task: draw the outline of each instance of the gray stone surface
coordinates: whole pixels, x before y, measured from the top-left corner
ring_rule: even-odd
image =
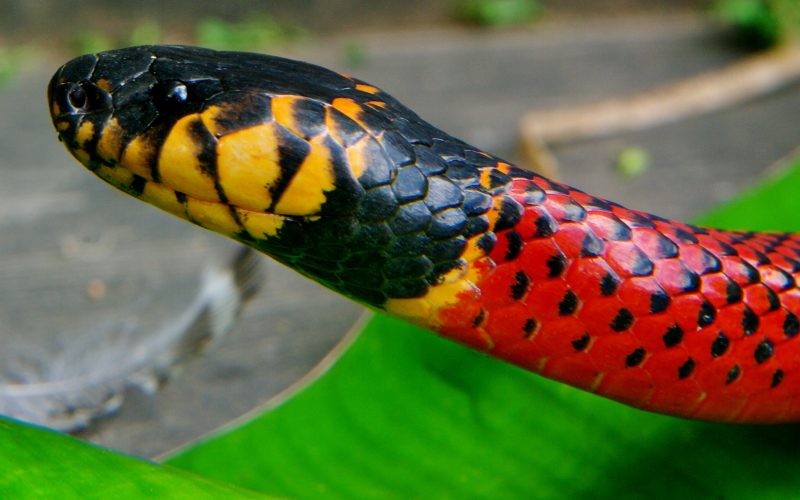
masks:
[[[628,18],[624,20],[543,25],[531,31],[491,32],[448,31],[411,32],[360,37],[368,58],[362,66],[348,67],[342,59],[343,48],[353,38],[312,41],[284,54],[332,67],[384,88],[441,129],[500,156],[516,161],[516,121],[529,108],[587,101],[645,88],[723,65],[743,55],[725,44],[719,32],[690,18]],[[214,351],[193,364],[154,398],[133,392],[120,412],[80,434],[84,438],[140,456],[153,456],[191,440],[260,405],[298,379],[327,353],[355,320],[361,309],[276,265],[270,265],[267,286],[247,310],[235,331]],[[103,235],[102,227],[142,227],[119,237],[153,251],[129,253],[124,271],[133,279],[159,265],[168,271],[181,262],[177,239],[224,250],[226,244],[170,218],[121,195],[106,193],[103,210],[89,212],[89,198],[106,189],[72,160],[54,138],[42,96],[52,66],[0,91],[0,190],[1,245],[0,274],[16,276],[0,282],[4,296],[12,296],[29,275],[43,286],[82,286],[96,274],[86,263],[74,266],[76,275],[58,271],[49,285],[41,268],[47,259],[56,260],[66,233],[93,242]],[[767,166],[800,144],[800,87],[794,87],[728,111],[625,136],[560,146],[555,150],[566,183],[638,209],[684,221],[753,182]],[[627,145],[643,146],[653,158],[651,169],[636,179],[623,179],[612,169],[615,156]],[[14,212],[22,200],[41,199],[36,218]],[[34,301],[18,303],[17,310],[39,316],[45,312]],[[185,274],[175,285],[191,290],[192,274]],[[48,222],[50,216],[72,221],[73,226]],[[198,256],[194,265],[200,270],[203,259]],[[165,230],[157,236],[146,228]],[[43,236],[39,228],[48,227],[49,235]]]

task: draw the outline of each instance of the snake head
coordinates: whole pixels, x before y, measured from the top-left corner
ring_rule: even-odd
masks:
[[[378,113],[369,114],[370,108],[397,102],[377,89],[340,74],[313,65],[265,55],[211,51],[192,47],[142,46],[82,56],[61,67],[47,88],[51,115],[62,142],[81,163],[108,181],[107,168],[117,170],[114,185],[134,194],[150,181],[198,200],[221,203],[253,212],[292,216],[354,215],[367,189],[393,182],[398,167],[379,142],[389,122]]]
[[[182,46],[142,46],[82,56],[64,65],[53,77],[48,90],[50,113],[59,136],[71,153],[92,172],[119,189],[175,215],[249,245],[348,296],[375,307],[384,307],[390,300],[422,297],[439,284],[465,280],[467,262],[460,257],[470,241],[473,246],[490,225],[488,212],[512,181],[495,159],[432,127],[389,95],[359,80],[310,64],[266,55],[216,51]]]

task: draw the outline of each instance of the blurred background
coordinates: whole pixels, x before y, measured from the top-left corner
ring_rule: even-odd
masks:
[[[235,325],[198,359],[191,360],[180,353],[180,333],[195,328],[211,308],[202,305],[210,282],[229,271],[237,250],[233,243],[169,217],[102,184],[72,159],[58,141],[50,123],[44,96],[48,79],[61,64],[80,54],[130,45],[158,43],[195,44],[219,49],[258,51],[314,62],[362,79],[389,92],[438,127],[489,152],[526,166],[531,161],[520,152],[520,120],[528,111],[590,103],[666,85],[752,57],[787,39],[773,10],[782,0],[737,0],[722,2],[691,0],[415,0],[384,2],[347,0],[141,2],[102,1],[0,0],[0,412],[75,433],[80,437],[142,457],[152,457],[189,442],[269,402],[319,364],[333,361],[331,352],[362,315],[362,309],[264,258],[262,285]],[[633,208],[684,221],[744,190],[800,144],[800,88],[789,78],[770,92],[722,110],[657,127],[549,145],[560,181]],[[799,12],[795,0],[784,0],[790,14]]]

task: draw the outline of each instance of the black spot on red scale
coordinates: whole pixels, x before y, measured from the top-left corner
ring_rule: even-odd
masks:
[[[777,294],[770,288],[766,286],[766,291],[767,297],[769,304],[769,311],[776,311],[781,307],[781,303],[779,298]]]
[[[630,269],[630,274],[635,277],[639,277],[650,276],[654,270],[654,264],[638,247],[634,247],[630,253],[631,262]]]
[[[734,365],[729,371],[726,378],[726,385],[728,385],[732,383],[737,380],[741,372],[741,370],[739,366],[738,365]]]
[[[530,337],[538,324],[535,318],[529,318],[528,320],[527,318],[525,325],[523,326],[523,330],[525,333],[524,338],[530,338]]]
[[[561,212],[559,219],[563,222],[581,222],[585,220],[587,216],[585,209],[579,204],[573,200],[569,200],[559,204],[559,208]]]
[[[600,291],[603,296],[609,296],[615,293],[617,289],[618,285],[618,281],[611,273],[607,273],[602,279],[600,283]]]
[[[569,195],[571,191],[566,187],[556,183],[544,178],[540,178],[541,182],[545,184],[544,188],[545,190],[562,194]]]
[[[678,371],[679,379],[684,379],[690,376],[693,372],[695,368],[696,364],[694,360],[690,356],[685,363],[680,367],[679,366]]]
[[[530,182],[525,185],[524,190],[524,203],[530,206],[537,205],[541,204],[546,198],[546,193],[538,186],[534,182]]]
[[[635,349],[631,354],[626,357],[626,367],[634,367],[639,365],[643,360],[645,356],[646,352],[643,347],[638,347],[640,348]]]
[[[763,363],[770,359],[774,353],[774,348],[771,341],[769,339],[765,339],[758,344],[754,352],[754,357],[757,364]]]
[[[609,325],[611,329],[617,332],[620,332],[625,330],[631,326],[634,320],[634,316],[629,310],[625,308],[621,308],[618,312],[616,316]]]
[[[604,237],[608,240],[613,241],[630,241],[633,237],[633,231],[623,222],[619,218],[612,214],[607,214],[604,220],[605,229],[607,233]]]
[[[588,200],[583,202],[584,207],[604,211],[610,212],[612,210],[612,206],[606,201],[596,197],[589,196]]]
[[[478,315],[474,318],[473,323],[473,327],[477,327],[481,325],[483,322],[486,316],[486,310],[482,309],[481,309]]]
[[[783,379],[784,375],[784,371],[781,369],[777,369],[773,374],[772,381],[770,387],[773,388],[780,384]]]
[[[511,197],[505,196],[501,202],[498,217],[495,223],[494,230],[498,232],[506,229],[510,229],[517,225],[521,219],[524,213],[524,207]]]
[[[602,255],[604,248],[603,242],[592,232],[588,231],[585,235],[581,243],[581,257],[594,257]]]
[[[701,227],[690,224],[684,224],[684,226],[688,228],[693,234],[698,235],[707,235],[709,234],[707,230]]]
[[[528,288],[530,284],[530,279],[524,271],[520,269],[515,275],[515,283],[511,287],[511,295],[510,295],[513,300],[520,300],[527,292]]]
[[[791,338],[797,335],[800,330],[800,320],[795,314],[791,312],[787,312],[783,325],[783,329],[784,333],[787,338]]]
[[[656,259],[674,258],[679,255],[679,249],[677,245],[665,236],[659,232],[653,232],[655,244],[651,250],[653,252],[652,257]]]
[[[698,263],[704,268],[699,273],[703,275],[710,273],[716,273],[722,271],[722,264],[720,260],[715,256],[711,253],[705,249],[701,248],[701,253],[702,261]]]
[[[672,236],[680,243],[684,243],[697,244],[699,241],[695,236],[681,228],[674,227],[672,232]]]
[[[798,286],[796,281],[794,277],[790,274],[783,270],[778,268],[779,275],[783,278],[784,282],[780,285],[779,292],[783,292],[790,289],[795,288]]]
[[[727,304],[732,304],[737,303],[741,301],[743,297],[743,292],[740,286],[733,280],[729,280],[726,286],[726,300]]]
[[[649,229],[657,229],[653,221],[650,217],[655,217],[648,214],[642,214],[629,210],[628,209],[627,215],[635,226],[641,227]]]
[[[744,334],[748,336],[754,334],[758,330],[760,321],[758,316],[749,308],[745,307],[741,323],[743,330]]]
[[[668,294],[664,291],[660,291],[652,294],[650,298],[650,314],[656,314],[665,311],[669,305],[671,300]]]
[[[559,304],[559,315],[564,316],[571,314],[575,311],[578,305],[578,298],[572,290],[568,290]]]
[[[515,230],[509,230],[505,234],[508,244],[505,257],[505,261],[511,261],[517,258],[521,254],[524,244],[523,238],[519,232]]]
[[[699,310],[697,323],[700,328],[703,328],[712,324],[716,317],[716,310],[712,304],[708,301],[704,301],[701,305],[700,312]]]
[[[539,238],[547,238],[552,236],[555,232],[557,228],[557,222],[548,215],[543,215],[536,219],[535,223],[536,231],[534,237]]]
[[[674,275],[674,277],[678,282],[678,286],[682,289],[683,293],[691,293],[699,290],[701,283],[700,277],[694,272],[688,269],[684,269]]]
[[[590,339],[589,333],[584,333],[579,339],[571,342],[572,346],[578,351],[582,351],[588,346]]]
[[[548,278],[552,279],[557,277],[561,275],[566,265],[566,261],[564,256],[559,254],[560,255],[553,255],[549,257],[546,263],[549,270],[548,274]]]
[[[728,349],[730,344],[730,340],[723,332],[719,332],[717,338],[712,342],[711,349],[711,353],[714,358],[718,357],[724,354]]]
[[[682,329],[677,324],[667,329],[669,330],[662,336],[665,346],[668,348],[676,346],[681,343],[684,333]]]
[[[742,265],[744,269],[747,276],[748,284],[754,284],[759,282],[761,278],[758,269],[744,261],[742,261]]]
[[[718,239],[714,238],[714,243],[719,247],[715,253],[722,256],[738,256],[738,251],[732,246],[725,242]]]
[[[772,263],[768,256],[761,252],[757,250],[753,250],[755,254],[757,261],[757,265],[759,266],[772,264]]]

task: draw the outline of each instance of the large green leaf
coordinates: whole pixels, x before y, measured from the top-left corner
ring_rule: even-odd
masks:
[[[738,426],[693,422],[641,412],[544,379],[443,340],[427,332],[382,316],[375,316],[343,357],[321,378],[288,401],[240,427],[227,430],[169,459],[169,464],[256,490],[299,498],[402,499],[594,498],[598,499],[749,498],[793,498],[800,495],[800,426]],[[701,221],[724,227],[758,229],[800,229],[800,169],[794,168]]]
[[[56,432],[0,418],[0,498],[17,500],[36,499],[124,499],[128,500],[141,499],[202,500],[206,499],[265,500],[270,497],[249,492],[170,467],[133,458],[94,446]]]

